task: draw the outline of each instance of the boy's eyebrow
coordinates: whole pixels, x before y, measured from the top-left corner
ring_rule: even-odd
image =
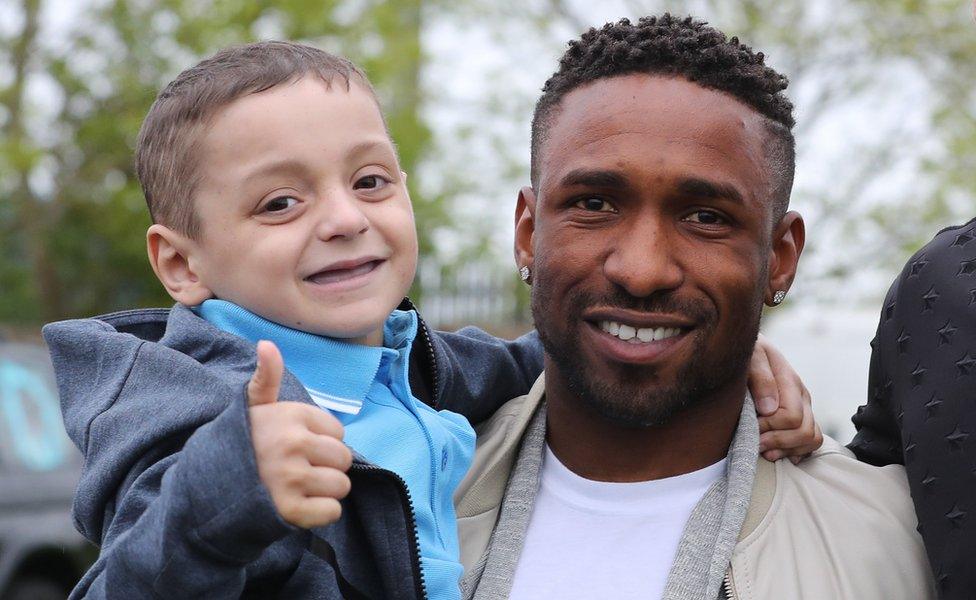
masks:
[[[347,155],[353,159],[358,158],[362,155],[378,149],[383,150],[392,150],[392,154],[396,157],[396,151],[393,147],[392,141],[388,139],[374,139],[372,140],[365,140],[357,143],[348,151]]]
[[[263,164],[248,174],[243,180],[247,182],[267,176],[269,174],[283,171],[302,176],[307,174],[308,170],[302,162],[289,158],[275,159]]]
[[[251,172],[245,177],[245,182],[266,176],[270,173],[285,171],[299,175],[305,175],[310,171],[306,163],[289,158],[272,160],[260,166]],[[384,150],[390,150],[395,159],[396,153],[389,140],[383,139],[367,140],[355,144],[346,153],[348,158],[354,160],[377,149]]]

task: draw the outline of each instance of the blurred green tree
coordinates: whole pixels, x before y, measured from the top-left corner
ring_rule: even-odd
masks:
[[[797,102],[797,139],[801,154],[809,144],[808,136],[846,111],[858,113],[864,131],[847,137],[840,131],[835,143],[833,174],[818,185],[803,186],[793,197],[815,216],[816,229],[808,247],[821,258],[816,278],[826,292],[816,291],[824,299],[846,303],[859,295],[847,285],[852,277],[867,268],[895,271],[942,227],[976,217],[972,204],[976,189],[976,32],[971,3],[954,0],[827,0],[823,3],[704,0],[703,9],[724,28],[769,49],[773,64],[791,78],[791,94]],[[888,279],[884,277],[878,287],[864,296],[873,303],[881,299]],[[880,133],[875,140],[866,132]]]
[[[143,240],[149,218],[131,165],[134,143],[141,121],[159,88],[186,66],[224,46],[265,38],[300,39],[345,55],[365,67],[380,96],[406,173],[415,172],[430,141],[430,132],[421,117],[424,99],[419,85],[424,59],[420,42],[425,0],[374,1],[285,0],[276,2],[244,0],[114,0],[86,3],[56,42],[41,26],[44,11],[70,9],[64,2],[21,0],[5,9],[19,26],[0,32],[0,64],[10,65],[9,73],[0,68],[0,228],[0,322],[32,323],[135,306],[169,304],[168,298],[147,267]],[[431,249],[431,231],[448,222],[441,195],[423,192],[409,179],[419,226],[422,252]]]
[[[675,14],[692,14],[766,52],[768,63],[791,79],[789,93],[796,105],[799,168],[792,203],[803,212],[810,227],[798,297],[828,303],[878,303],[892,277],[911,254],[942,227],[974,218],[973,201],[976,190],[976,36],[972,3],[953,0],[823,0],[816,2],[772,2],[768,0],[621,0],[601,4],[603,18],[593,19],[594,6],[579,0],[529,0],[535,23],[546,23],[541,30],[571,33],[625,15],[634,18],[670,11]],[[492,5],[523,6],[519,0],[500,0]]]
[[[170,302],[146,265],[143,234],[149,219],[131,166],[133,144],[142,118],[160,86],[196,60],[224,46],[263,38],[296,38],[348,56],[365,67],[380,94],[404,166],[415,205],[422,253],[449,275],[452,267],[483,260],[497,238],[490,230],[509,220],[494,218],[527,179],[527,124],[539,85],[552,70],[565,42],[587,27],[627,14],[692,13],[769,51],[771,64],[792,77],[791,95],[796,99],[801,160],[815,137],[845,114],[861,115],[863,129],[879,131],[877,139],[835,131],[836,146],[823,165],[806,164],[793,197],[816,229],[806,254],[804,276],[810,295],[848,303],[847,277],[868,267],[884,271],[863,296],[875,302],[891,272],[940,225],[971,215],[976,176],[976,38],[968,4],[954,0],[825,0],[821,2],[769,2],[765,0],[617,0],[594,4],[583,0],[496,0],[492,2],[429,0],[10,0],[0,5],[0,321],[27,323]],[[436,78],[446,68],[480,73],[485,83],[477,94],[457,101],[466,116],[458,122],[431,122],[431,104],[450,93]],[[457,40],[476,35],[495,57],[487,66],[461,63],[450,49],[443,57],[424,54],[429,32],[445,25]],[[52,29],[52,13],[70,12]],[[898,96],[903,105],[886,104]]]

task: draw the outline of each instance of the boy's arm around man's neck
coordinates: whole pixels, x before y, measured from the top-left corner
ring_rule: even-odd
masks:
[[[439,385],[435,405],[439,409],[445,409],[462,414],[474,425],[484,421],[509,400],[527,394],[543,370],[543,349],[537,333],[533,331],[511,341],[495,337],[475,327],[466,327],[454,333],[434,331],[430,337]],[[414,385],[415,358],[422,343],[418,336],[411,358],[411,386]]]

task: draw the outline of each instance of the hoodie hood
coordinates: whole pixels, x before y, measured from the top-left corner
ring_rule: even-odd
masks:
[[[106,518],[111,518],[116,499],[122,497],[143,469],[179,452],[188,439],[199,427],[215,419],[231,402],[244,401],[244,389],[256,365],[254,344],[217,329],[185,307],[177,304],[172,310],[156,309],[120,312],[90,319],[62,321],[48,325],[42,330],[54,364],[66,432],[86,458],[73,505],[73,517],[80,532],[96,544],[105,537]],[[309,401],[306,392],[294,376],[285,371],[280,395],[290,399]]]

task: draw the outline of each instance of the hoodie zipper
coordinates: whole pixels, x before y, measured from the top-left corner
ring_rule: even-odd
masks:
[[[429,359],[429,364],[432,374],[431,378],[432,382],[432,396],[431,401],[435,410],[438,410],[438,401],[439,383],[436,359],[430,332],[425,322],[420,318],[418,312],[418,320],[428,353]],[[437,463],[441,460],[438,456],[430,434],[424,427],[422,427],[430,449],[432,462],[430,472],[432,484],[430,494],[430,499],[431,506],[436,506],[436,488],[438,476]],[[439,524],[437,521],[436,511],[434,511],[434,521],[436,533],[438,540],[443,540]]]
[[[412,310],[417,314],[418,328],[417,336],[423,339],[427,353],[427,366],[430,371],[431,389],[431,407],[438,411],[438,403],[440,381],[438,375],[437,362],[432,340],[432,335],[427,325],[409,298],[404,298],[399,307],[400,310],[407,309]],[[426,438],[431,455],[430,475],[432,484],[429,502],[433,507],[436,502],[436,486],[438,471],[436,464],[440,461],[430,434],[423,425],[421,420],[421,427]],[[443,542],[441,530],[437,520],[436,511],[434,511],[434,520],[435,532],[439,541]]]
[[[435,351],[433,346],[431,333],[425,321],[418,316],[418,320],[421,327],[420,329],[428,352],[429,364],[431,370],[432,392],[432,399],[433,407],[437,410],[439,403],[439,390],[440,383]]]
[[[412,531],[413,543],[410,547],[411,564],[414,576],[416,597],[422,600],[428,600],[426,584],[423,578],[420,560],[420,541],[418,528],[412,505],[412,496],[403,478],[394,472],[369,464],[355,463],[351,466],[351,470],[375,472],[382,475],[390,477],[400,489],[401,493],[399,497],[407,519],[408,528]]]
[[[724,600],[737,600],[737,596],[732,582],[732,571],[730,566],[725,575],[722,584],[722,592]]]
[[[427,353],[427,366],[430,372],[431,388],[431,406],[439,410],[440,380],[435,350],[432,340],[432,334],[428,326],[413,303],[409,298],[404,298],[398,308],[400,310],[412,310],[417,314],[418,320],[418,331],[417,336],[423,339]]]

